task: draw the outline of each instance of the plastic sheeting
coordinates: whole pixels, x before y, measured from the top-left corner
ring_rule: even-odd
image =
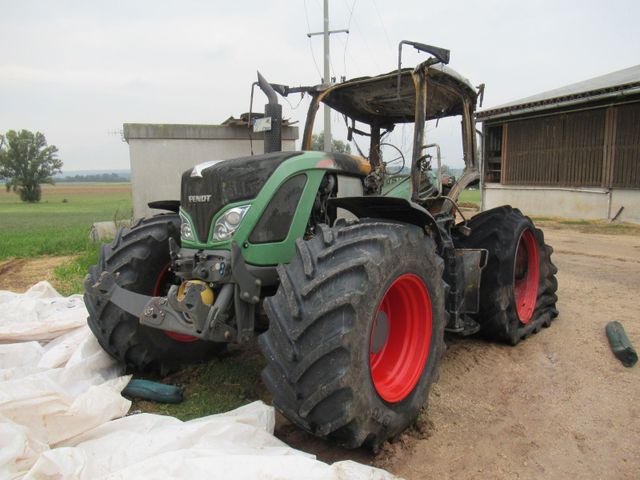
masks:
[[[256,402],[226,413],[185,422],[163,415],[139,414],[124,417],[131,403],[119,394],[131,377],[121,375],[121,368],[102,350],[86,325],[87,313],[80,296],[60,297],[47,282],[40,282],[24,294],[0,291],[0,478],[63,479],[133,478],[138,479],[193,478],[273,479],[387,479],[395,478],[385,471],[348,461],[328,465],[303,452],[291,448],[273,436],[275,413],[272,407]]]

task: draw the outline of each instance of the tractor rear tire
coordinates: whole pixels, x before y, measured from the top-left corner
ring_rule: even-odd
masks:
[[[280,285],[276,295],[265,300],[265,309],[270,320],[269,330],[259,337],[259,343],[268,362],[261,376],[273,398],[274,404],[291,422],[317,436],[331,439],[348,448],[367,446],[375,451],[386,440],[397,435],[410,425],[426,402],[444,347],[443,337],[445,324],[443,262],[436,252],[434,241],[417,226],[383,221],[363,220],[351,223],[339,222],[332,229],[322,224],[318,235],[307,241],[297,239],[297,254],[290,264],[278,266]]]
[[[487,264],[482,273],[480,299],[480,309],[476,319],[481,325],[480,333],[489,340],[506,342],[514,345],[527,338],[530,334],[539,332],[543,327],[548,327],[558,314],[556,307],[558,282],[556,278],[557,268],[551,261],[552,247],[545,244],[543,232],[535,227],[531,219],[523,215],[520,211],[509,206],[503,206],[483,212],[471,218],[467,224],[471,229],[471,236],[457,239],[455,247],[470,248],[483,248],[488,250]]]
[[[203,361],[222,349],[226,346],[141,325],[138,318],[122,310],[114,304],[91,294],[87,287],[97,282],[102,272],[118,272],[118,284],[123,288],[137,293],[159,296],[165,294],[172,279],[168,267],[170,263],[169,248],[169,237],[179,242],[180,218],[175,214],[162,214],[146,219],[142,219],[129,228],[121,228],[112,243],[102,245],[98,264],[91,267],[85,279],[84,301],[89,313],[88,324],[104,350],[117,360],[125,364],[129,371],[167,373],[176,369],[183,363]]]

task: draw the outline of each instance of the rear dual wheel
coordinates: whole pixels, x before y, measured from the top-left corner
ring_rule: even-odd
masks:
[[[293,423],[318,436],[331,438],[344,446],[355,448],[365,444],[375,449],[384,441],[400,433],[413,421],[425,403],[444,347],[443,338],[445,319],[444,304],[443,261],[436,255],[434,242],[420,228],[404,224],[364,220],[353,224],[340,223],[333,228],[323,226],[317,236],[307,241],[297,240],[297,255],[290,264],[279,266],[280,286],[276,295],[265,300],[265,308],[270,320],[269,330],[258,339],[268,363],[261,376],[273,397],[275,406]]]

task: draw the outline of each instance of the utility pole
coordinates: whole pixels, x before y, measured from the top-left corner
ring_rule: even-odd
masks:
[[[323,32],[316,32],[306,34],[310,38],[316,35],[323,35],[324,39],[324,75],[323,82],[325,86],[329,86],[331,83],[330,70],[330,42],[329,35],[336,33],[349,33],[349,29],[329,30],[329,0],[324,0],[324,28]],[[331,153],[332,146],[330,107],[327,105],[324,106],[324,150]]]

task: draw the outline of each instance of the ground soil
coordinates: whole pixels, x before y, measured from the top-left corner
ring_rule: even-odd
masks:
[[[71,260],[74,256],[48,256],[29,259],[12,259],[0,261],[0,290],[8,290],[16,292],[23,292],[36,283],[42,280],[52,281],[53,277],[53,272],[55,268]]]
[[[363,450],[347,451],[307,435],[279,416],[275,434],[294,447],[316,454],[320,459],[330,462],[346,459],[377,465],[408,479],[455,478],[537,479],[542,478],[637,478],[640,471],[640,401],[640,365],[625,369],[610,351],[604,331],[605,324],[613,320],[621,321],[635,347],[640,349],[640,235],[607,235],[581,232],[571,226],[547,224],[545,228],[546,241],[556,249],[552,257],[559,269],[559,316],[550,327],[515,347],[488,343],[477,339],[448,338],[448,350],[441,363],[439,379],[432,391],[429,404],[416,426],[375,456]],[[46,259],[0,261],[0,289],[22,290],[46,276],[43,272],[65,261],[66,256]]]
[[[640,401],[640,365],[626,369],[611,353],[604,330],[609,321],[620,320],[636,348],[640,348],[640,235],[607,235],[578,233],[574,229],[545,227],[547,242],[555,247],[553,259],[559,269],[559,316],[552,325],[515,347],[493,344],[476,339],[450,339],[429,404],[417,428],[410,431],[375,457],[362,451],[347,452],[313,439],[284,422],[279,429],[280,436],[294,446],[312,452],[328,462],[348,458],[379,466],[408,479],[455,478],[535,479],[544,478],[638,478],[640,470]]]

